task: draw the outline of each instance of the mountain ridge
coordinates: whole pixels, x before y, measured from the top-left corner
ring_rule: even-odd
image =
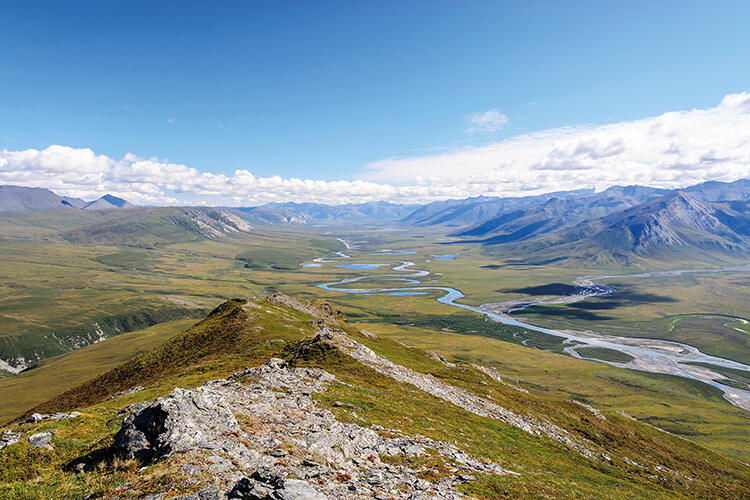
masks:
[[[329,306],[275,293],[264,299],[235,298],[214,309],[205,319],[175,338],[40,406],[6,427],[2,434],[0,472],[9,479],[0,487],[51,488],[85,495],[93,491],[104,496],[137,490],[139,495],[207,494],[246,497],[251,490],[261,498],[280,498],[303,490],[308,498],[356,498],[378,496],[401,498],[455,498],[458,493],[478,497],[562,497],[572,492],[589,497],[707,497],[746,496],[748,466],[706,450],[690,442],[613,411],[603,411],[574,400],[555,400],[506,384],[495,369],[446,360],[365,331]],[[34,462],[34,474],[42,480],[32,483],[10,473],[34,453],[42,453],[46,459]],[[185,487],[185,470],[193,480]]]

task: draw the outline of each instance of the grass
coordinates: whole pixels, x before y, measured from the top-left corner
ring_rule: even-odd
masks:
[[[226,303],[205,320],[162,345],[39,407],[45,409],[81,407],[85,414],[78,419],[38,424],[20,424],[15,427],[26,433],[54,427],[58,432],[53,441],[54,451],[31,449],[23,442],[0,452],[0,496],[18,498],[51,498],[78,497],[85,493],[102,494],[125,482],[145,495],[185,481],[177,467],[180,457],[140,470],[138,464],[107,460],[105,450],[121,421],[115,412],[128,404],[165,395],[175,387],[191,387],[265,361],[272,356],[288,357],[296,365],[321,367],[335,374],[340,383],[333,384],[328,392],[314,395],[320,404],[334,412],[341,421],[396,427],[404,432],[451,442],[480,459],[491,460],[522,475],[480,476],[462,487],[466,493],[485,498],[509,497],[520,498],[617,498],[740,497],[748,495],[749,468],[683,440],[607,410],[605,420],[596,419],[585,408],[537,390],[529,395],[486,377],[465,365],[453,369],[429,358],[419,349],[409,348],[384,335],[372,339],[360,333],[357,324],[336,324],[356,339],[391,360],[497,402],[517,412],[548,420],[569,430],[573,435],[586,438],[595,449],[607,450],[612,462],[592,462],[558,442],[532,435],[514,427],[470,413],[410,386],[395,381],[363,366],[337,350],[323,347],[296,354],[299,340],[315,331],[308,316],[281,306],[266,304],[255,307],[238,300]],[[87,453],[103,457],[95,471],[77,475],[64,466]],[[146,385],[146,390],[101,403],[105,393],[136,384]],[[440,474],[440,464],[426,456],[423,463],[409,464],[423,469],[423,474]],[[357,405],[357,420],[346,406],[335,406],[336,400]],[[496,343],[520,352],[528,349],[489,339],[490,344]],[[537,351],[574,363],[582,361]],[[637,467],[623,459],[624,455],[646,468]],[[675,473],[659,472],[657,464]],[[382,328],[401,328],[384,324]],[[689,482],[682,475],[696,479]]]
[[[0,342],[0,358],[15,363],[15,358],[24,358],[28,365],[89,344],[97,340],[176,319],[200,317],[231,296],[260,294],[267,284],[279,283],[282,272],[275,269],[251,270],[234,257],[244,252],[269,252],[269,248],[289,266],[298,268],[302,262],[340,247],[339,242],[309,235],[257,232],[252,235],[241,235],[220,240],[179,241],[156,248],[124,248],[116,246],[73,245],[62,240],[49,241],[43,245],[35,241],[0,239]],[[24,233],[19,231],[15,234],[19,239]]]
[[[634,358],[625,353],[606,348],[598,347],[577,347],[575,350],[582,356],[595,359],[620,363],[626,363],[633,360]]]
[[[149,351],[194,324],[196,320],[188,319],[162,323],[143,330],[126,333],[110,339],[105,343],[97,343],[41,362],[39,366],[0,381],[0,400],[4,402],[0,409],[0,422],[5,422],[69,389],[79,386],[88,380],[119,365],[138,354]]]
[[[439,353],[449,360],[495,367],[505,381],[534,393],[561,400],[573,399],[605,409],[622,411],[710,448],[745,461],[750,460],[750,418],[747,412],[732,406],[722,398],[718,390],[705,384],[678,377],[626,370],[599,363],[526,348],[498,340],[459,332],[449,332],[383,323],[368,323],[362,325],[380,337],[389,338],[414,347]]]
[[[564,401],[574,399],[614,411],[623,411],[717,451],[747,461],[750,438],[747,413],[729,405],[714,388],[679,378],[630,371],[519,346],[520,342],[549,351],[559,351],[562,345],[554,338],[484,321],[481,316],[455,310],[434,301],[435,293],[424,296],[347,295],[318,289],[314,285],[360,274],[328,265],[318,268],[300,268],[299,264],[344,248],[332,238],[321,237],[318,230],[257,228],[249,235],[216,240],[182,241],[152,248],[125,248],[117,246],[73,245],[58,238],[48,222],[37,218],[24,226],[18,219],[0,221],[17,239],[0,239],[0,334],[12,332],[13,344],[25,353],[51,332],[91,323],[95,313],[102,318],[118,317],[146,309],[173,308],[193,317],[235,296],[262,296],[262,290],[279,290],[304,298],[328,300],[366,328],[386,337],[440,353],[453,360],[496,366],[506,381],[540,396]],[[401,258],[413,261],[419,269],[429,269],[438,284],[456,287],[468,295],[461,301],[472,304],[520,298],[517,289],[569,282],[581,275],[634,272],[618,264],[608,269],[560,261],[539,265],[519,264],[515,255],[486,255],[478,245],[441,245],[438,233],[342,229],[335,235],[375,248],[414,249],[418,253],[402,257],[366,256],[390,262]],[[749,273],[717,275],[691,275],[655,280],[616,280],[624,295],[586,300],[600,309],[577,309],[612,318],[584,321],[574,316],[522,313],[535,323],[556,328],[597,329],[610,334],[669,338],[670,323],[698,311],[748,318],[746,289],[736,284]],[[205,377],[225,373],[278,351],[277,346],[270,344],[232,358],[224,352],[214,365],[198,355],[199,368],[168,379],[175,383],[197,383]],[[104,363],[127,351],[115,338],[95,345],[96,351],[81,351],[87,363]],[[257,333],[262,339],[298,339],[299,331],[279,330],[268,323],[272,337]],[[30,407],[17,397],[3,407],[3,414],[20,414]],[[84,369],[70,374],[72,386],[98,374],[98,368],[87,375]],[[727,318],[710,323],[721,326],[711,343],[720,346]],[[690,341],[704,349],[709,344],[696,328]],[[31,370],[27,385],[19,385],[15,392],[32,391],[37,383]],[[429,255],[458,254],[455,261],[435,261]],[[0,395],[4,388],[14,378],[0,380]],[[92,403],[105,395],[93,391]],[[73,220],[65,228],[70,229],[82,222]],[[615,298],[616,306],[599,302]],[[117,386],[125,387],[135,379],[128,379]],[[55,378],[51,367],[44,377]],[[681,328],[691,323],[675,322]]]

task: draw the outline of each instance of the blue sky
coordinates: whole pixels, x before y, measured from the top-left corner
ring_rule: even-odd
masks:
[[[0,148],[7,151],[44,150],[52,145],[85,150],[119,161],[127,154],[186,166],[204,174],[233,176],[240,169],[260,178],[275,176],[326,181],[366,179],[384,183],[411,184],[415,181],[371,174],[389,158],[412,159],[482,148],[534,132],[629,122],[674,111],[715,109],[726,95],[750,91],[750,2],[438,2],[128,2],[3,2],[0,11]],[[416,177],[430,176],[430,164],[423,161]],[[718,177],[737,176],[737,166]],[[180,187],[178,199],[190,198]]]

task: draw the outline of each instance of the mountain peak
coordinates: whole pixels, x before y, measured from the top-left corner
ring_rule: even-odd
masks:
[[[85,204],[82,208],[86,210],[94,210],[118,208],[130,208],[136,206],[123,199],[110,194],[106,194],[96,200]]]

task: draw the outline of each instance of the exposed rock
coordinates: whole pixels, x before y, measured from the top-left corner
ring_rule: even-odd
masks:
[[[4,430],[0,436],[0,449],[6,448],[5,447],[16,443],[21,440],[21,432],[15,432],[8,430]]]
[[[229,409],[223,394],[207,388],[201,388],[188,391],[177,388],[167,397],[158,399],[148,406],[126,417],[120,430],[115,436],[113,450],[117,456],[128,459],[133,458],[145,461],[152,461],[169,455],[175,452],[184,452],[193,447],[212,448],[211,443],[220,438],[222,434],[237,432],[239,428],[233,414]]]
[[[590,445],[584,439],[572,436],[564,429],[549,422],[539,420],[533,417],[520,415],[489,400],[441,381],[435,378],[396,364],[380,356],[364,345],[351,339],[343,331],[327,328],[317,333],[312,342],[327,342],[332,343],[361,363],[381,373],[401,382],[413,385],[421,390],[480,416],[499,420],[519,428],[533,435],[550,437],[574,449],[587,458],[597,459],[604,458],[590,449]]]
[[[45,414],[34,413],[24,422],[29,423],[36,423],[40,422],[45,419],[49,418],[49,415]]]
[[[333,309],[329,304],[325,303],[315,304],[308,301],[303,301],[279,292],[275,292],[267,296],[266,300],[270,303],[283,305],[312,316],[317,319],[322,320],[328,320],[346,322],[346,318],[341,311]]]
[[[432,351],[427,351],[425,354],[428,358],[432,359],[450,367],[456,367],[455,363],[448,362],[443,356],[438,353]]]
[[[52,449],[51,442],[52,438],[56,433],[55,429],[45,431],[41,432],[31,435],[28,439],[29,446],[43,448]]]
[[[126,418],[115,439],[115,448],[119,456],[134,456],[154,460],[182,451],[188,452],[179,467],[206,471],[233,498],[304,499],[333,498],[406,498],[420,493],[425,498],[460,498],[453,486],[463,481],[458,476],[473,473],[510,473],[497,465],[471,457],[453,444],[435,441],[423,436],[407,436],[395,430],[378,427],[369,428],[337,421],[333,413],[317,405],[311,394],[327,390],[326,385],[336,381],[334,376],[320,369],[295,367],[291,368],[282,359],[272,359],[267,364],[240,372],[226,379],[212,381],[190,391],[177,389],[168,397],[158,399]],[[392,466],[380,459],[384,456],[419,456],[426,453],[443,457],[453,471],[433,482],[420,480],[417,475],[419,471],[404,465]],[[211,449],[210,456],[201,455],[200,449]],[[240,417],[243,427],[237,425],[234,415]]]
[[[600,411],[593,407],[589,405],[573,399],[572,402],[578,405],[583,407],[593,414],[597,419],[602,420],[606,420],[606,418]]]
[[[135,393],[144,390],[144,387],[140,386],[135,386],[131,388],[123,391],[118,392],[108,397],[105,401],[109,401],[118,397]]]

